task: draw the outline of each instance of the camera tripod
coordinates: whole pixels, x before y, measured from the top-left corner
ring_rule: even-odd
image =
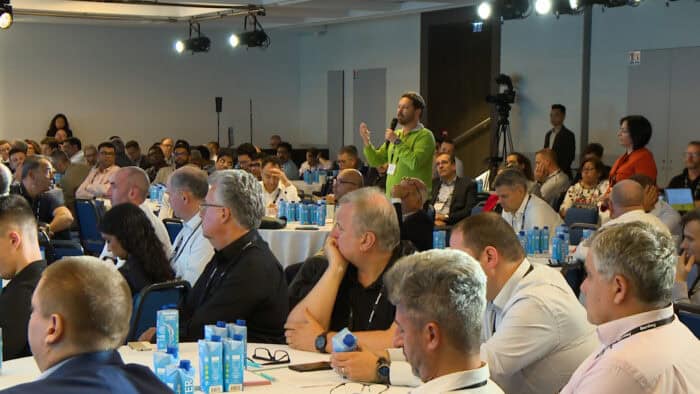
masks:
[[[489,169],[491,170],[490,179],[494,179],[497,173],[499,165],[506,160],[507,156],[514,151],[513,146],[512,137],[510,129],[509,114],[511,107],[507,104],[502,105],[498,105],[498,115],[497,128],[492,137],[491,150],[491,155],[489,159]]]

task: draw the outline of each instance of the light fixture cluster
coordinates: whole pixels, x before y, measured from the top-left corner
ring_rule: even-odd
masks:
[[[257,15],[264,16],[266,11],[260,10],[255,13],[246,15],[244,21],[244,32],[239,34],[232,34],[228,40],[229,45],[234,48],[244,44],[247,48],[258,47],[267,48],[270,44],[270,39],[258,20]],[[211,40],[207,37],[201,34],[200,24],[197,22],[190,22],[189,37],[187,40],[178,40],[175,44],[175,48],[176,52],[181,53],[188,51],[192,53],[204,52],[208,52],[211,46]],[[197,35],[193,37],[193,32]]]
[[[589,5],[600,5],[607,8],[626,6],[638,6],[642,0],[486,0],[481,2],[477,8],[478,17],[483,20],[489,19],[494,15],[501,20],[518,19],[527,17],[534,10],[538,15],[543,15],[552,13],[557,16],[564,14],[574,15],[582,12],[585,7]]]
[[[13,10],[9,0],[0,0],[0,29],[8,29],[12,25],[13,21]]]

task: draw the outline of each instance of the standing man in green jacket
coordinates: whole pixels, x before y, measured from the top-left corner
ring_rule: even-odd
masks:
[[[395,131],[390,128],[385,131],[385,139],[377,149],[370,140],[370,132],[365,123],[360,124],[360,132],[364,145],[364,154],[369,164],[375,168],[388,162],[386,190],[389,198],[393,186],[399,183],[403,177],[413,177],[421,179],[428,188],[428,194],[432,183],[432,162],[435,149],[435,140],[432,132],[419,122],[425,107],[425,100],[416,92],[407,92],[402,95],[398,104],[397,117],[399,126]]]

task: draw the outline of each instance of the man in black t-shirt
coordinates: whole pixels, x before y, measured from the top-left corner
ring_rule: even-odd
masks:
[[[690,188],[696,207],[700,207],[700,141],[691,141],[687,147],[684,156],[684,160],[685,168],[681,174],[674,177],[669,183],[668,188]]]
[[[336,223],[325,245],[325,257],[315,257],[306,261],[289,289],[292,308],[285,326],[286,342],[293,348],[309,351],[327,352],[331,350],[331,338],[338,331],[347,326],[358,338],[360,345],[366,348],[382,349],[390,345],[395,329],[394,319],[395,309],[390,303],[383,285],[383,274],[403,253],[399,246],[400,235],[398,222],[393,206],[378,188],[362,188],[344,196],[336,213]]]
[[[20,195],[26,199],[40,224],[52,239],[70,239],[70,228],[74,219],[70,211],[65,205],[62,192],[58,189],[51,189],[51,184],[53,169],[49,161],[44,156],[30,156],[23,162],[21,182],[12,188],[11,193]]]

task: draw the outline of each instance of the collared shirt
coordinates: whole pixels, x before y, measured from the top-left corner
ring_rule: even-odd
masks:
[[[51,189],[32,198],[22,182],[11,187],[11,193],[23,196],[30,206],[37,220],[44,223],[50,223],[54,220],[56,208],[65,207],[65,203],[62,191],[58,189]],[[66,229],[55,234],[54,237],[57,239],[70,239],[70,230]]]
[[[299,202],[300,200],[296,187],[290,182],[289,186],[284,187],[281,181],[279,181],[277,188],[271,192],[267,192],[262,181],[260,183],[262,187],[265,208],[273,204],[278,204],[280,200],[284,200],[287,202]]]
[[[499,386],[489,379],[489,369],[487,363],[482,363],[482,366],[474,370],[462,371],[453,373],[436,378],[427,382],[413,390],[409,394],[427,394],[451,392],[463,393],[498,394],[503,393]]]
[[[170,166],[163,167],[159,169],[156,175],[154,180],[151,182],[154,184],[167,184],[168,179],[171,174],[175,171],[175,167],[174,165],[170,165]]]
[[[570,184],[568,176],[558,169],[555,173],[550,174],[540,187],[540,190],[542,197],[550,206],[554,207],[561,196],[561,195],[565,193]]]
[[[482,334],[481,358],[488,363],[494,381],[508,393],[554,393],[564,385],[577,367],[598,346],[593,327],[587,321],[586,312],[561,274],[557,271],[542,265],[533,265],[525,258],[493,301],[487,304]]]
[[[195,214],[192,218],[183,224],[183,228],[177,236],[174,242],[174,250],[171,259],[171,263],[177,277],[186,280],[193,286],[214,254],[214,250],[209,240],[203,236],[202,223],[201,217]]]
[[[74,164],[87,164],[87,162],[84,156],[84,152],[81,150],[70,157],[70,162]]]
[[[437,214],[449,215],[451,202],[454,191],[457,176],[454,176],[449,182],[443,181],[441,183],[437,198],[434,204],[434,209]]]
[[[685,168],[682,173],[672,178],[669,183],[668,188],[690,188],[694,200],[700,200],[700,176],[696,177],[694,180],[690,180],[688,168]]]
[[[672,235],[672,236],[680,238],[682,234],[681,217],[679,213],[663,200],[659,199],[656,203],[654,208],[648,213],[656,217],[667,226]]]
[[[565,211],[572,207],[590,209],[598,209],[599,200],[605,193],[608,189],[608,179],[600,182],[594,188],[585,188],[581,182],[577,183],[568,188],[565,198],[559,209]]]
[[[513,228],[516,233],[522,230],[529,230],[536,226],[540,228],[548,226],[550,230],[550,235],[554,234],[556,227],[563,223],[561,217],[544,201],[538,197],[532,194],[528,194],[524,198],[521,205],[515,213],[510,213],[503,210],[502,216]]]
[[[671,323],[647,330],[620,340],[624,334],[638,327],[673,316],[673,306],[637,314],[598,325],[597,331],[601,344],[600,348],[589,356],[579,367],[561,393],[700,393],[700,342],[677,318]]]
[[[291,160],[291,159],[287,161],[283,163],[282,162],[281,168],[289,180],[295,180],[299,179],[299,170],[295,163]]]
[[[35,380],[35,381],[42,380],[50,376],[50,375],[61,367],[73,358],[74,357],[70,357],[68,358],[63,360],[55,364],[40,374]]]
[[[76,192],[76,198],[83,199],[92,199],[98,197],[104,197],[108,193],[110,182],[110,178],[115,172],[119,170],[119,166],[113,165],[103,170],[101,170],[98,165],[92,168],[83,182],[78,188]]]

